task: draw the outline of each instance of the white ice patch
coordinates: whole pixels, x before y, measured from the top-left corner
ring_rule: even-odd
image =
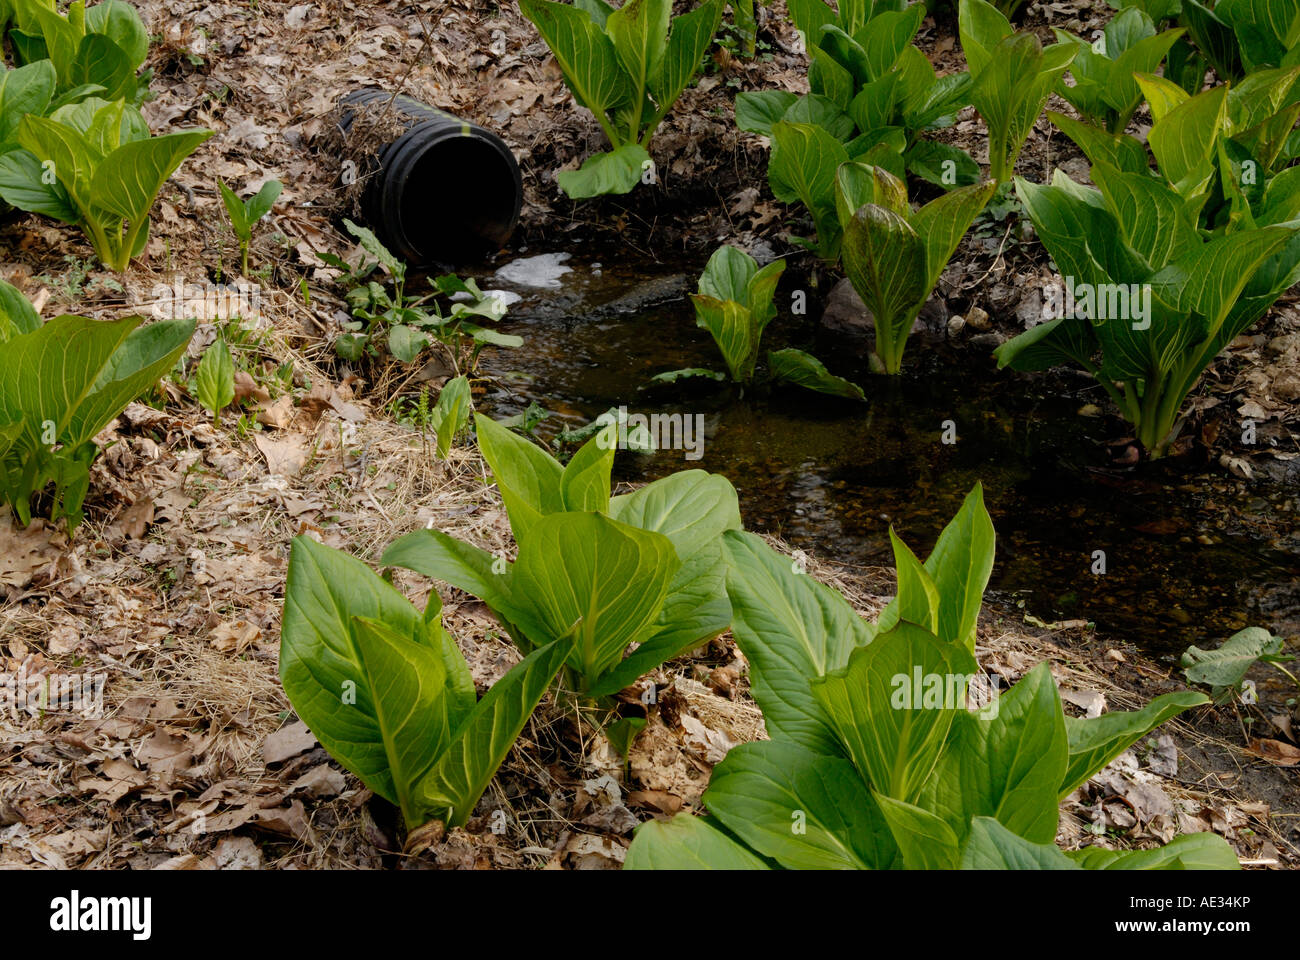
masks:
[[[572,257],[568,252],[544,254],[518,259],[500,268],[495,274],[496,280],[521,286],[536,288],[557,289],[561,287],[560,278],[573,269],[563,263]]]

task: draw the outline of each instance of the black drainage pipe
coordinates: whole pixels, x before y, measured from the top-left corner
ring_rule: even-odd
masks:
[[[452,264],[469,261],[502,248],[516,227],[522,203],[522,182],[517,162],[505,143],[492,132],[401,94],[395,97],[381,88],[367,87],[342,97],[340,127],[345,139],[353,123],[354,109],[392,99],[391,111],[407,128],[398,138],[377,148],[374,170],[353,172],[367,177],[360,199],[361,212],[382,242],[400,258],[413,265]]]

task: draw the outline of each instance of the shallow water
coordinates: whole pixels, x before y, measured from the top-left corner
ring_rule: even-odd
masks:
[[[685,449],[619,456],[616,478],[645,481],[690,466],[723,473],[736,485],[747,527],[778,533],[794,545],[849,564],[892,566],[888,532],[890,524],[923,557],[971,487],[981,481],[999,539],[991,596],[1013,617],[1023,611],[1044,620],[1092,620],[1106,637],[1131,641],[1154,656],[1175,656],[1192,643],[1214,645],[1244,625],[1261,624],[1284,636],[1300,633],[1300,493],[1261,486],[1244,499],[1234,482],[1181,461],[1116,468],[1104,444],[1126,429],[1112,417],[1078,415],[1084,404],[1105,405],[1101,389],[1068,375],[1025,378],[996,372],[991,361],[965,354],[941,356],[912,339],[902,378],[869,375],[860,346],[804,317],[777,316],[764,336],[766,349],[792,345],[811,350],[834,372],[864,385],[868,403],[837,400],[790,387],[749,390],[701,379],[656,386],[648,381],[658,372],[685,367],[725,367],[684,297],[650,306],[617,301],[632,288],[663,299],[684,272],[693,281],[699,266],[606,264],[597,268],[575,256],[555,292],[510,282],[511,271],[500,271],[489,282],[523,294],[500,328],[526,338],[523,349],[484,352],[483,370],[497,379],[483,406],[499,419],[537,402],[555,413],[537,429],[542,437],[586,423],[609,408],[702,418],[702,457],[688,460]],[[785,281],[777,302],[788,305],[793,281]],[[1105,574],[1094,573],[1098,550],[1105,553]]]

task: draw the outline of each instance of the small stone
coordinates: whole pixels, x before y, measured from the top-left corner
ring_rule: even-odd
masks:
[[[992,323],[989,314],[983,309],[977,306],[973,306],[968,311],[966,315],[966,324],[973,330],[977,332],[983,332],[991,329]]]
[[[947,330],[949,338],[955,339],[961,334],[966,325],[966,321],[964,317],[960,315],[954,315],[949,318]]]
[[[978,334],[970,338],[970,344],[975,347],[985,348],[992,350],[1002,345],[1007,339],[1004,335],[996,331],[991,331]]]

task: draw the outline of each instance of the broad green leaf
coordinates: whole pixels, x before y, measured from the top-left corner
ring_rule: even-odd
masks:
[[[302,536],[293,540],[286,588],[280,650],[280,677],[285,691],[300,718],[335,759],[377,793],[397,805],[400,796],[388,760],[371,687],[363,673],[354,636],[355,618],[379,621],[401,636],[415,636],[420,618],[414,607],[395,589],[358,560]]]
[[[354,616],[350,625],[360,677],[374,711],[374,719],[392,783],[408,827],[416,827],[427,821],[429,812],[414,794],[416,786],[449,743],[451,725],[446,694],[447,673],[441,658],[431,649],[405,637],[382,621]],[[337,709],[348,709],[345,700]]]
[[[1094,166],[1099,164],[1109,166],[1125,172],[1147,175],[1148,163],[1146,152],[1141,142],[1130,136],[1112,134],[1055,111],[1048,111],[1047,115],[1050,121],[1069,137],[1084,153]]]
[[[749,847],[788,869],[887,869],[895,865],[899,852],[871,794],[847,760],[815,754],[789,742],[759,742],[735,746],[712,773],[704,801],[711,814]]]
[[[972,817],[986,816],[995,818],[1018,835],[1036,843],[1052,843],[1058,824],[1058,788],[1067,766],[1067,736],[1058,693],[1047,664],[1041,664],[978,713],[963,711],[956,717],[947,749],[920,802],[948,822],[960,838],[964,838]]]
[[[701,294],[691,294],[698,325],[709,331],[723,356],[733,381],[747,384],[752,378],[758,350],[758,332],[752,315],[746,306],[733,300],[720,300]]]
[[[846,667],[812,679],[811,688],[850,759],[864,780],[878,793],[909,803],[917,799],[937,762],[956,712],[965,710],[967,680],[977,668],[973,657],[964,649],[938,641],[927,629],[902,621],[851,654]]]
[[[961,868],[979,870],[1077,870],[1082,868],[1051,842],[1034,843],[1009,830],[997,820],[990,817],[976,817],[972,822],[971,830],[962,850]]]
[[[787,740],[824,755],[844,755],[832,722],[812,692],[808,680],[845,666],[853,649],[871,643],[875,630],[854,612],[842,595],[800,571],[799,562],[774,551],[755,535],[730,530],[722,536],[728,560],[727,585],[733,611],[733,634],[750,665],[753,696],[763,713],[766,730],[773,740]]]
[[[388,352],[397,360],[404,363],[412,363],[426,347],[430,346],[430,337],[426,334],[411,326],[403,324],[394,324],[387,329],[386,340]]]
[[[129,333],[100,369],[89,390],[76,406],[53,418],[58,423],[60,441],[74,447],[91,440],[132,402],[172,369],[190,341],[194,328],[194,320],[167,320],[138,326],[141,318],[135,317],[111,323],[126,324]],[[37,374],[42,385],[41,394],[50,401],[49,409],[56,407],[71,394],[60,391],[60,384],[67,385],[66,372],[84,358],[85,339],[100,339],[102,329],[111,322],[60,317],[48,322],[33,337],[37,340],[60,345],[58,352],[42,351]]]
[[[17,288],[5,281],[0,281],[0,345],[14,336],[35,332],[41,325],[40,317],[27,299]]]
[[[544,637],[530,637],[534,645],[575,634],[570,663],[588,686],[620,661],[628,645],[648,638],[666,598],[669,585],[680,564],[671,542],[663,535],[622,524],[596,513],[563,513],[542,517],[529,527],[513,570],[513,587],[518,602],[527,604]]]
[[[136,66],[122,49],[112,39],[100,34],[89,34],[81,38],[74,56],[63,78],[65,87],[91,84],[103,87],[107,100],[133,99],[137,84],[135,73]]]
[[[925,280],[928,288],[932,290],[970,225],[993,195],[997,184],[990,182],[954,189],[925,205],[910,218],[910,223],[924,246],[926,267]]]
[[[728,628],[733,617],[726,591],[726,564],[720,540],[715,539],[685,558],[669,585],[668,593],[650,637],[603,675],[587,691],[591,697],[614,695],[666,661],[702,645]]]
[[[529,439],[522,437],[483,414],[475,414],[475,420],[479,447],[492,472],[502,496],[517,540],[521,538],[528,527],[541,515],[564,511],[564,503],[560,485],[563,471],[558,462]]]
[[[469,381],[465,376],[459,376],[447,382],[441,390],[432,414],[436,426],[437,454],[440,459],[446,459],[450,452],[452,442],[467,424],[472,405]]]
[[[448,583],[477,597],[499,614],[517,609],[512,601],[510,566],[503,557],[497,557],[478,547],[453,538],[438,530],[428,529],[409,533],[390,544],[382,556],[382,564],[413,570],[432,579]],[[526,640],[511,631],[511,635],[517,644],[527,644]]]
[[[1012,33],[1012,27],[1007,18],[992,5],[981,0],[960,0],[958,14],[959,36],[963,53],[973,75],[981,73],[993,58],[993,48],[1005,37]]]
[[[95,170],[90,187],[95,204],[135,224],[146,219],[156,197],[163,185],[184,159],[213,134],[211,130],[195,130],[167,134],[145,140],[124,143],[111,153]]]
[[[699,280],[698,293],[720,301],[730,300],[747,307],[749,283],[759,268],[753,258],[743,251],[729,244],[718,247],[710,257]]]
[[[1250,627],[1237,632],[1216,649],[1204,650],[1196,646],[1190,646],[1180,660],[1188,682],[1210,686],[1216,699],[1222,701],[1230,693],[1239,690],[1247,671],[1258,662],[1286,662],[1295,658],[1284,652],[1283,638],[1273,636],[1269,631],[1258,627]],[[1197,698],[1196,703],[1205,702]]]
[[[647,151],[640,144],[630,143],[618,147],[611,151],[593,154],[586,159],[579,169],[562,171],[557,174],[557,182],[570,199],[582,199],[607,194],[625,194],[630,192],[640,183],[644,172],[651,160]]]
[[[736,96],[735,113],[737,126],[743,130],[770,137],[772,125],[780,121],[788,109],[799,99],[797,95],[784,90],[743,91]]]
[[[803,351],[793,348],[768,352],[768,362],[771,373],[775,379],[795,384],[823,394],[857,400],[865,400],[865,395],[861,387],[844,378],[832,375],[818,359]]]
[[[13,69],[0,69],[0,147],[14,146],[17,128],[23,116],[30,114],[39,115],[44,114],[54,94],[56,79],[54,67],[47,59]]]
[[[1240,864],[1232,848],[1224,838],[1212,833],[1199,833],[1177,837],[1167,845],[1149,850],[1118,851],[1101,848],[1088,848],[1066,854],[1085,869],[1096,870],[1149,870],[1182,869],[1205,870],[1240,870]]]
[[[650,92],[658,105],[660,117],[666,113],[676,101],[698,69],[718,29],[722,17],[723,0],[707,0],[688,13],[673,18],[662,68],[656,76],[651,78]]]
[[[602,429],[578,450],[563,469],[560,480],[560,493],[566,511],[590,511],[605,513],[609,508],[611,475],[617,444],[617,425],[611,423]]]
[[[76,223],[81,217],[63,184],[46,175],[54,167],[47,167],[37,156],[25,149],[16,149],[0,155],[0,197],[13,206],[31,213],[37,213],[67,223]]]
[[[742,526],[736,491],[725,477],[700,470],[688,470],[677,472],[641,487],[631,493],[612,498],[608,510],[611,518],[638,528],[663,534],[671,541],[681,559],[685,560],[719,538],[726,530],[740,530]]]
[[[839,243],[839,229],[835,212],[835,176],[839,165],[850,158],[845,147],[828,132],[817,126],[781,122],[772,126],[773,146],[768,168],[769,181],[775,196],[784,203],[802,202],[812,215],[816,226],[819,244],[825,258],[832,259]]]
[[[687,814],[679,814],[666,821],[650,820],[638,825],[627,854],[623,870],[768,870],[766,863],[712,825],[707,819]]]
[[[474,808],[572,649],[573,639],[559,639],[531,653],[492,686],[453,733],[450,745],[416,787],[416,794],[427,807],[445,816],[449,826],[463,826],[473,813]]]
[[[1199,186],[1209,175],[1215,140],[1226,117],[1226,87],[1220,86],[1203,92],[1174,108],[1152,126],[1148,140],[1162,175],[1184,196],[1198,191]]]
[[[1065,726],[1069,742],[1069,765],[1056,792],[1062,798],[1087,781],[1142,737],[1166,721],[1192,707],[1209,702],[1208,698],[1198,692],[1184,691],[1158,696],[1140,710],[1110,712],[1094,718],[1066,718]]]
[[[87,31],[103,35],[115,42],[125,53],[133,65],[142,65],[147,57],[149,46],[149,34],[134,7],[122,0],[104,0],[86,9],[85,14],[85,27]]]
[[[630,79],[620,64],[614,44],[587,12],[570,5],[550,0],[520,0],[520,10],[536,26],[552,53],[570,90],[579,104],[600,117],[605,112],[632,101],[636,94]]]
[[[817,126],[827,131],[837,140],[845,142],[853,138],[855,127],[854,121],[834,100],[814,93],[798,99],[780,118],[782,122],[793,124],[805,124]]]
[[[906,219],[895,212],[869,203],[856,212],[845,229],[842,252],[845,272],[874,319],[877,335],[876,348],[890,372],[897,372],[897,366],[889,364],[884,351],[901,356],[901,346],[910,331],[914,317],[930,293],[927,277],[927,254],[924,242]]]
[[[659,76],[666,51],[672,5],[671,0],[627,0],[620,8],[610,13],[606,20],[605,31],[613,42],[617,58],[631,82],[633,91],[646,91],[652,78]],[[638,121],[630,132],[633,139],[637,137],[640,125]],[[635,92],[632,101],[637,102]]]
[[[205,351],[196,371],[195,380],[195,395],[204,408],[212,414],[215,420],[219,420],[221,411],[235,399],[234,367],[228,347],[223,338],[218,337]]]
[[[876,792],[874,797],[900,851],[905,869],[912,870],[957,869],[960,862],[959,840],[947,823],[927,810]]]

